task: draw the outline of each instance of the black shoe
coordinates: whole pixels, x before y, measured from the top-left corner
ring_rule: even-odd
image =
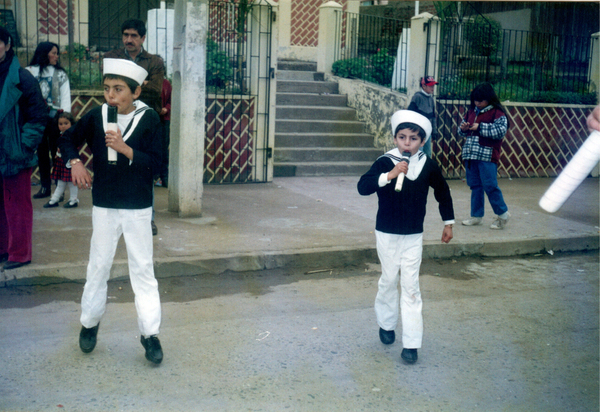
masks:
[[[95,348],[97,340],[97,336],[99,324],[92,328],[86,328],[82,326],[80,333],[79,340],[79,345],[81,349],[84,353],[90,353]]]
[[[8,253],[3,253],[5,254],[0,254],[0,263],[4,263],[4,262],[8,261],[9,255]]]
[[[17,268],[27,265],[31,263],[31,261],[21,262],[17,262],[8,260],[4,265],[4,270],[16,269]]]
[[[387,345],[394,343],[395,339],[395,332],[394,330],[390,331],[387,331],[381,328],[380,327],[379,334],[381,342]]]
[[[73,201],[75,202],[68,201],[70,202],[65,203],[63,207],[66,208],[74,208],[78,207],[78,201]]]
[[[35,194],[33,196],[34,199],[37,199],[49,197],[51,195],[50,191],[51,193],[50,187],[46,187],[42,186],[39,191]]]
[[[50,201],[43,205],[43,208],[54,208],[59,206],[59,204],[58,202],[54,203],[50,203],[52,202]]]
[[[417,349],[408,349],[404,348],[401,353],[401,356],[402,360],[408,364],[413,364],[417,362],[418,358]]]
[[[145,355],[146,359],[156,364],[160,364],[163,359],[163,354],[160,342],[157,336],[153,335],[148,338],[144,338],[144,336],[141,336],[141,343],[145,349]]]
[[[152,235],[155,236],[156,236],[158,232],[157,227],[154,222],[155,221],[151,221]]]

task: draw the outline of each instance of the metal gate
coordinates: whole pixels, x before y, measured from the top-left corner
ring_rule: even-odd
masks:
[[[264,182],[268,180],[269,161],[271,157],[269,146],[270,93],[272,75],[271,64],[272,8],[266,1],[257,3],[246,0],[214,0],[209,2],[209,37],[207,45],[206,102],[206,130],[204,172],[204,183],[214,184]]]

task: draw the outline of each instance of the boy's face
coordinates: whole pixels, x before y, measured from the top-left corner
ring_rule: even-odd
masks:
[[[420,147],[422,147],[425,143],[418,134],[418,132],[407,129],[400,129],[394,138],[394,142],[399,151],[403,152],[407,151],[411,153],[411,156],[417,153]]]
[[[429,94],[433,94],[435,85],[427,86],[429,85],[423,85],[422,88],[425,92]]]
[[[71,127],[71,122],[66,118],[59,118],[58,121],[58,127],[60,132],[64,132],[65,131]]]
[[[141,92],[141,88],[138,86],[135,93],[132,93],[128,85],[122,79],[104,79],[104,97],[108,105],[118,107],[117,114],[127,114],[132,112],[135,108],[133,105],[133,101],[137,99]]]

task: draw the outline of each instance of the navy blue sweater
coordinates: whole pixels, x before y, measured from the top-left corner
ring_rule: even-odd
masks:
[[[158,114],[153,110],[146,110],[130,137],[124,142],[133,149],[134,154],[132,163],[125,155],[119,153],[117,159],[117,165],[109,165],[101,110],[101,106],[93,109],[85,115],[72,127],[63,133],[59,141],[59,147],[64,161],[79,157],[77,150],[85,141],[91,149],[93,156],[93,186],[92,191],[93,205],[106,208],[125,209],[142,209],[152,206],[153,177],[159,170],[161,155],[161,147],[162,131]]]
[[[381,173],[387,173],[393,169],[394,165],[391,159],[384,155],[377,159],[368,172],[361,177],[357,185],[358,191],[363,196],[377,193],[379,204],[376,221],[376,230],[385,233],[403,235],[422,233],[429,187],[433,188],[435,198],[439,204],[439,210],[443,221],[454,220],[454,214],[452,200],[449,188],[436,162],[428,158],[419,176],[413,182],[405,177],[401,192],[395,192],[396,178],[383,187],[379,187],[378,181]]]

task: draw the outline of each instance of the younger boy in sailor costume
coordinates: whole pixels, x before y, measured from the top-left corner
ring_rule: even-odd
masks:
[[[138,99],[147,71],[134,63],[120,59],[104,59],[104,96],[107,103],[90,111],[60,137],[59,146],[63,157],[71,167],[73,183],[81,189],[92,188],[92,178],[79,158],[77,148],[86,141],[92,152],[94,173],[92,194],[93,204],[92,216],[93,230],[86,281],[82,298],[81,330],[79,342],[82,352],[89,353],[94,349],[100,320],[105,311],[107,296],[107,283],[119,239],[123,234],[127,250],[130,279],[134,293],[142,344],[146,351],[146,358],[158,365],[164,356],[158,338],[161,316],[160,298],[153,268],[153,243],[151,227],[153,176],[159,171],[161,155],[161,134],[160,119],[156,112]],[[107,130],[108,105],[117,107],[117,131]],[[117,162],[109,162],[108,148],[117,151]]]
[[[445,225],[442,234],[442,242],[447,243],[453,238],[454,211],[449,188],[436,162],[419,150],[430,137],[432,129],[431,122],[421,114],[408,110],[400,110],[391,117],[392,130],[396,147],[377,159],[369,171],[360,178],[357,187],[361,196],[377,193],[379,204],[376,220],[376,237],[377,249],[382,268],[382,274],[378,284],[378,292],[375,302],[375,311],[380,330],[380,339],[385,344],[393,344],[398,320],[398,308],[400,300],[402,319],[402,342],[404,348],[400,357],[407,363],[415,363],[418,358],[417,349],[421,348],[423,331],[422,302],[419,285],[419,270],[422,256],[423,228],[429,187],[433,188],[435,198],[438,202],[440,214]],[[403,183],[400,191],[395,190],[399,174],[403,174]],[[403,152],[410,152],[409,162],[401,161]],[[401,295],[397,292],[400,271]]]

